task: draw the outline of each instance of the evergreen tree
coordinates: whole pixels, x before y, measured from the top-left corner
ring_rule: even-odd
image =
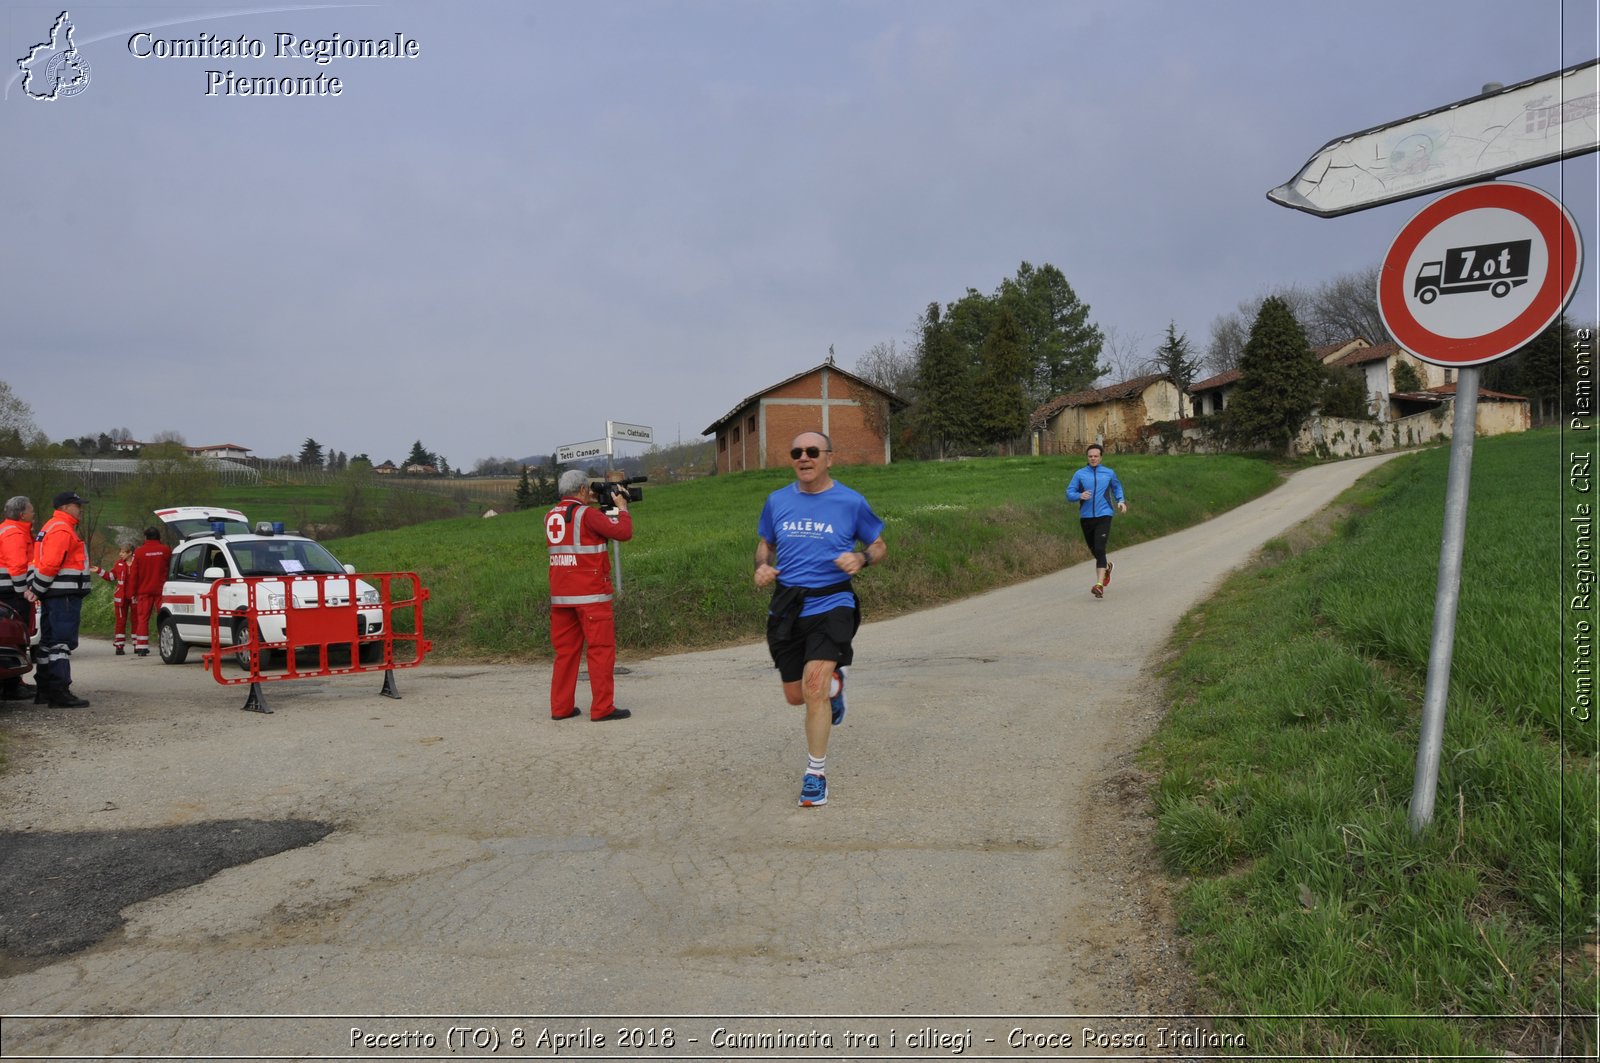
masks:
[[[1235,396],[1224,412],[1226,435],[1239,443],[1274,445],[1287,449],[1320,400],[1325,378],[1303,331],[1285,300],[1275,295],[1266,299],[1257,315],[1239,361],[1241,377]]]
[[[1105,370],[1099,363],[1105,340],[1103,332],[1089,320],[1089,306],[1080,300],[1060,269],[1048,263],[1036,267],[1025,261],[1021,263],[1015,277],[1003,281],[993,300],[1010,306],[1024,335],[1028,373],[1025,385],[1031,402],[1037,405],[1059,395],[1088,388]]]
[[[534,504],[534,489],[529,476],[529,470],[527,465],[522,465],[520,475],[514,494],[514,509],[521,510],[532,508]]]
[[[316,466],[320,468],[324,464],[323,446],[313,439],[308,437],[304,442],[297,460],[299,464]]]
[[[402,467],[408,467],[414,465],[435,465],[435,455],[424,448],[422,442],[419,440],[414,442],[409,455]]]
[[[919,367],[918,388],[919,402],[915,420],[918,433],[942,459],[949,450],[968,442],[972,434],[970,423],[971,367],[963,348],[953,337],[937,303],[930,303],[922,327],[922,359]]]
[[[994,314],[994,319],[980,350],[980,367],[972,403],[977,441],[989,444],[1009,443],[1024,435],[1027,430],[1029,413],[1032,408],[1025,386],[1029,376],[1028,338],[1011,307],[1002,303]]]
[[[1177,335],[1174,322],[1169,321],[1166,339],[1156,351],[1155,360],[1159,371],[1166,375],[1179,390],[1179,406],[1178,415],[1180,419],[1184,417],[1184,397],[1194,382],[1200,366],[1200,359],[1191,357],[1189,342],[1186,335]]]
[[[1482,388],[1523,396],[1529,399],[1535,423],[1543,422],[1545,413],[1559,408],[1562,397],[1572,395],[1577,381],[1578,363],[1573,326],[1563,314],[1535,338],[1512,354],[1484,366],[1480,382]]]

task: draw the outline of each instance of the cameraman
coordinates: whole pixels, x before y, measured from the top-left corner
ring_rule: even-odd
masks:
[[[615,642],[609,541],[628,541],[633,533],[626,488],[606,483],[610,498],[598,499],[584,471],[568,469],[557,482],[562,498],[546,514],[545,525],[550,567],[551,616],[550,627],[555,656],[551,687],[551,716],[558,721],[582,716],[575,703],[580,651],[586,646],[591,693],[590,721],[627,719],[632,713],[614,705]]]

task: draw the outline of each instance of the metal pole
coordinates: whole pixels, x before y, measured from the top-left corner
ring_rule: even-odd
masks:
[[[615,596],[620,598],[623,590],[620,544],[618,540],[611,540],[610,544],[613,566],[613,579]],[[607,470],[606,479],[609,484],[614,468],[611,441],[608,437]],[[611,428],[608,422],[608,433]]]
[[[1461,576],[1480,372],[1476,366],[1459,369],[1431,643],[1409,821],[1413,834],[1419,834],[1431,823],[1436,794]]]

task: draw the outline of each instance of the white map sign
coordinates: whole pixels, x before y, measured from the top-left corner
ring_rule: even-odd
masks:
[[[1491,178],[1600,149],[1600,60],[1593,60],[1555,73],[1473,97],[1428,112],[1333,140],[1316,153],[1289,182],[1266,193],[1276,203],[1327,218]]]

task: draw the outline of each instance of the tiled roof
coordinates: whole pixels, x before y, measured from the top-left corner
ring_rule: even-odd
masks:
[[[1370,363],[1375,361],[1386,360],[1401,353],[1401,348],[1393,342],[1387,342],[1357,350],[1336,360],[1334,365],[1351,367]]]
[[[1188,390],[1191,395],[1195,395],[1201,392],[1218,388],[1234,383],[1241,379],[1243,373],[1236,368],[1203,380],[1193,383]]]

